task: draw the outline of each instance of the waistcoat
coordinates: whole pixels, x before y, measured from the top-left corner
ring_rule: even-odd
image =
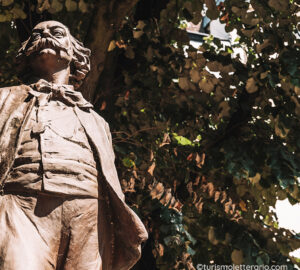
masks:
[[[93,151],[86,135],[84,129],[76,116],[72,107],[66,105],[60,101],[54,100],[47,101],[47,94],[41,93],[36,93],[38,96],[37,103],[34,107],[25,126],[14,163],[6,181],[6,188],[14,190],[22,189],[43,191],[61,194],[93,197],[98,198],[97,169]]]

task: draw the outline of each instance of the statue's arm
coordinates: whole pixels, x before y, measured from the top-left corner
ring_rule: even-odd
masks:
[[[113,160],[115,160],[115,156],[113,148],[112,137],[110,130],[109,124],[105,121],[105,128],[108,139],[110,143],[111,149],[111,153],[113,157]]]
[[[0,112],[1,112],[6,100],[8,97],[11,91],[11,88],[10,87],[6,87],[4,88],[0,88]]]
[[[114,162],[115,160],[115,156],[113,148],[111,132],[108,123],[99,115],[95,111],[91,110],[90,112],[94,117],[95,120],[94,125],[86,125],[85,128],[88,134],[92,135],[91,138],[94,143],[100,158],[100,162],[104,173],[107,172],[106,178],[110,185],[118,195],[121,200],[124,201],[124,197]],[[85,125],[88,121],[90,124],[90,114],[82,114],[78,109],[79,115],[86,116],[86,123],[82,122]],[[101,156],[106,158],[102,160]]]
[[[110,148],[109,151],[111,156],[113,160],[115,160],[115,156],[113,148],[112,137],[110,130],[109,124],[97,113],[93,110],[91,110],[91,112],[94,117],[96,121],[100,128],[99,131],[100,133],[104,131],[106,136],[109,143]]]

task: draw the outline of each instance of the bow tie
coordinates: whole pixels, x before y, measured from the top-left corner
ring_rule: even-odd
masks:
[[[75,91],[73,86],[72,85],[68,85],[62,84],[61,85],[50,83],[45,80],[41,79],[36,83],[30,85],[31,88],[36,91],[42,93],[47,93],[48,95],[48,100],[58,100],[62,102],[67,105],[72,106],[72,107],[77,106],[81,108],[93,108],[93,105],[84,99],[81,93],[77,91]],[[35,95],[35,94],[31,92],[31,94]]]

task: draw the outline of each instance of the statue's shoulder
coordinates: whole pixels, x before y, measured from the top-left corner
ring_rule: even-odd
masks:
[[[96,119],[97,124],[103,126],[107,134],[109,134],[110,137],[110,128],[108,122],[101,116],[96,112],[94,110],[90,110],[90,112],[94,117],[95,121]]]
[[[0,88],[0,95],[3,95],[11,93],[16,94],[26,91],[24,92],[28,92],[31,88],[28,86],[23,84],[21,85],[11,86]]]
[[[101,116],[96,112],[92,109],[84,110],[78,109],[74,111],[76,111],[76,113],[80,119],[80,121],[85,123],[89,125],[91,125],[91,123],[94,123],[94,126],[91,127],[91,129],[99,129],[99,128],[103,130],[103,127],[107,133],[108,131],[109,133],[109,126],[102,116]]]
[[[24,97],[27,95],[31,88],[29,86],[25,85],[18,85],[16,86],[10,86],[2,88],[0,88],[0,104],[2,104],[8,98],[12,98],[12,100],[19,97]]]
[[[11,87],[6,87],[0,88],[0,95],[4,95],[10,93],[8,92],[12,91],[10,90],[16,86],[9,86]]]
[[[105,119],[101,116],[95,111],[91,109],[90,112],[94,117],[96,120],[98,122],[106,126],[108,125],[108,124]]]
[[[17,89],[18,86],[10,86],[8,87],[0,88],[0,104],[13,92]]]
[[[29,87],[26,85],[22,85],[24,84],[20,85],[8,86],[6,87],[0,88],[1,93],[2,91],[17,90]]]

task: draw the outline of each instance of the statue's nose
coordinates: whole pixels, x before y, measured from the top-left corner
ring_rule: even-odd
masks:
[[[45,29],[42,33],[42,36],[46,38],[51,36],[50,30],[49,29]]]

